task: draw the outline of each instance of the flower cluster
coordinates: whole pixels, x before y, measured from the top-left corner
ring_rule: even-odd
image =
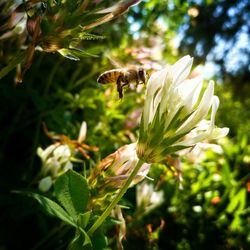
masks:
[[[228,128],[217,128],[215,125],[215,115],[219,105],[219,101],[218,97],[214,95],[214,84],[211,80],[202,94],[202,88],[203,82],[202,77],[199,76],[192,79],[187,78],[190,72],[193,60],[190,56],[185,56],[173,65],[169,65],[160,71],[153,73],[148,81],[143,112],[141,120],[140,131],[137,147],[137,154],[139,158],[148,163],[160,162],[165,159],[166,155],[177,152],[186,148],[192,147],[197,143],[206,139],[217,139],[225,136],[229,130]],[[210,121],[205,119],[211,109]],[[191,133],[195,134],[195,136],[187,136]]]
[[[41,158],[42,162],[42,167],[40,175],[45,177],[40,180],[39,183],[39,189],[43,192],[45,192],[49,190],[53,183],[53,180],[68,170],[73,168],[73,166],[70,160],[71,154],[71,153],[70,149],[68,145],[57,145],[53,144],[48,147],[44,150],[40,147],[37,149],[37,153],[40,158]]]
[[[46,127],[44,124],[44,129],[47,135],[52,139],[56,141],[56,142],[48,147],[44,151],[40,146],[37,150],[38,155],[41,159],[42,163],[42,167],[39,176],[41,178],[39,182],[39,189],[43,192],[47,192],[51,187],[55,179],[59,176],[64,173],[68,170],[73,168],[72,161],[81,162],[83,161],[75,157],[76,154],[80,153],[84,158],[89,159],[90,157],[88,154],[89,151],[98,151],[98,147],[92,147],[82,142],[86,139],[87,129],[87,125],[85,121],[83,121],[80,130],[79,135],[77,140],[72,140],[64,135],[53,135],[48,132]]]

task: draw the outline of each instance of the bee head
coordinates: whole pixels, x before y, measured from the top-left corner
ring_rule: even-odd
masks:
[[[138,73],[140,82],[144,83],[145,85],[146,79],[146,75],[147,77],[146,72],[141,66],[138,70]]]

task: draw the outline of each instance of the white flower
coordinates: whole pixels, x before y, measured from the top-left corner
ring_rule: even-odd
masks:
[[[70,149],[68,145],[61,145],[57,147],[53,152],[54,157],[59,160],[61,161],[65,161],[64,160],[69,158],[71,154]]]
[[[137,149],[138,157],[149,163],[158,162],[162,161],[167,155],[178,151],[182,149],[194,146],[198,142],[208,139],[217,139],[224,136],[229,132],[228,128],[219,128],[215,127],[215,115],[219,105],[219,100],[217,96],[214,96],[214,85],[213,80],[209,82],[208,86],[201,96],[201,91],[203,83],[201,76],[191,79],[187,79],[190,72],[193,60],[190,56],[186,56],[181,59],[171,66],[167,66],[162,70],[152,74],[148,82],[145,99],[145,103],[141,120],[140,131]],[[202,129],[198,126],[208,115],[210,109],[212,110],[210,120],[206,122],[207,126]],[[193,130],[196,130],[196,135],[185,140],[185,136]]]
[[[40,147],[38,147],[37,151],[37,155],[40,157],[43,162],[45,162],[51,153],[55,150],[56,146],[57,145],[52,144],[54,145],[51,145],[44,150]]]
[[[57,177],[69,170],[73,168],[72,160],[78,161],[78,159],[74,157],[76,153],[80,152],[85,158],[89,158],[87,151],[96,151],[99,149],[96,147],[91,147],[82,142],[86,139],[87,129],[87,124],[84,120],[82,123],[77,141],[76,140],[72,140],[66,136],[59,135],[54,138],[60,139],[60,141],[49,146],[44,150],[40,146],[37,150],[37,155],[41,158],[42,164],[42,168],[40,172],[40,177],[45,177],[39,183],[39,189],[41,185],[41,190],[46,190],[45,185],[49,186],[47,177],[50,177],[53,183]]]
[[[109,171],[111,171],[113,176],[109,177],[109,181],[115,182],[118,188],[119,185],[119,188],[123,182],[124,184],[124,180],[128,180],[127,179],[133,170],[139,160],[136,153],[136,143],[131,143],[133,144],[126,145],[117,150],[113,155],[115,155],[115,159],[109,167]],[[131,185],[135,185],[136,184],[145,178],[150,168],[151,164],[144,163],[134,178],[134,179]]]
[[[73,168],[73,165],[70,160],[71,156],[71,151],[68,145],[56,145],[55,144],[48,146],[44,151],[40,146],[37,150],[37,155],[41,158],[42,162],[42,168],[40,174],[41,177],[44,177],[39,181],[38,186],[39,190],[43,192],[47,192],[50,188],[52,185],[54,180],[60,175],[64,173],[68,170]]]
[[[137,209],[140,214],[140,215],[145,214],[149,212],[161,204],[164,200],[164,193],[162,190],[157,192],[153,190],[155,189],[154,188],[153,184],[148,184],[148,183],[144,181],[144,182],[136,186],[136,199]]]

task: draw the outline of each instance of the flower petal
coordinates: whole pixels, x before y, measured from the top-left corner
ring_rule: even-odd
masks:
[[[37,153],[40,158],[44,161],[46,161],[50,154],[55,150],[56,146],[53,144],[49,146],[44,150],[43,149],[39,147],[37,150]]]
[[[87,124],[84,120],[81,125],[81,126],[78,138],[78,142],[81,143],[86,139],[87,129]]]
[[[170,68],[169,65],[162,70],[158,72],[153,73],[149,79],[147,85],[144,108],[144,128],[147,128],[147,125],[151,122],[153,118],[159,102],[155,99],[158,94],[159,96],[159,92],[161,92],[162,87]],[[162,98],[157,97],[160,99]]]
[[[213,96],[212,110],[211,117],[211,125],[212,129],[214,128],[215,124],[215,116],[218,109],[219,105],[220,102],[218,97],[217,96]]]
[[[173,78],[173,83],[176,87],[177,86],[185,80],[188,76],[191,70],[191,69],[193,62],[193,58],[192,58],[188,55],[186,56],[185,56],[179,60],[172,66]]]
[[[198,100],[202,88],[203,82],[202,75],[197,77],[190,80],[183,81],[178,87],[178,94],[182,97],[183,103],[183,105],[187,111],[188,112],[190,112],[191,111]]]
[[[219,139],[226,136],[229,132],[229,128],[225,127],[223,128],[217,128],[213,129],[213,131],[209,138],[210,139]]]
[[[199,105],[197,109],[184,123],[176,132],[179,133],[187,132],[188,131],[195,127],[200,121],[206,117],[211,106],[213,98],[214,90],[214,82],[212,81],[210,81],[208,86],[204,93]]]

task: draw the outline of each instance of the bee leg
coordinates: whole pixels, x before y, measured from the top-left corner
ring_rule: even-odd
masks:
[[[122,87],[124,87],[130,84],[128,83],[130,82],[124,82],[122,85]]]
[[[117,80],[117,90],[119,94],[119,98],[122,99],[123,97],[123,92],[121,91],[123,91],[122,87],[123,87],[121,79],[121,76],[119,76]]]
[[[122,85],[121,86],[122,91],[124,89],[122,88],[126,86],[129,85],[129,82],[126,78],[122,80],[124,80],[124,81]]]
[[[122,83],[122,87],[129,85],[129,77],[126,75],[125,75],[122,80],[123,84]]]
[[[136,89],[140,83],[138,79],[136,79]]]

